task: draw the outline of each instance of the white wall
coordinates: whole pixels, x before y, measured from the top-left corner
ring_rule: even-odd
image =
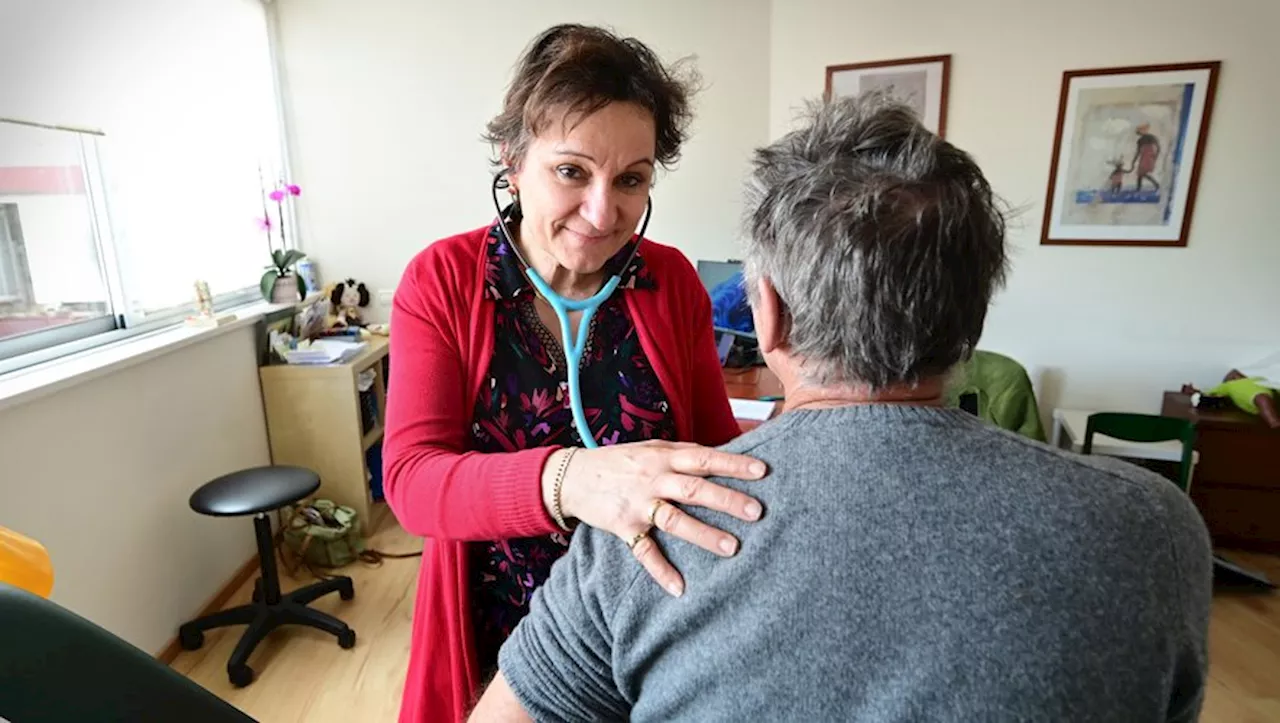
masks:
[[[975,154],[1000,194],[1021,211],[1011,226],[1015,273],[992,311],[983,346],[1017,356],[1032,372],[1045,410],[1061,405],[1154,411],[1162,392],[1188,382],[1211,386],[1232,366],[1249,363],[1280,348],[1280,321],[1273,277],[1280,264],[1280,205],[1273,202],[1280,151],[1267,123],[1280,109],[1273,72],[1280,56],[1269,30],[1280,24],[1280,5],[1270,0],[1235,0],[1220,7],[1180,0],[1157,12],[1139,4],[1089,0],[1066,4],[978,0],[969,3],[818,0],[636,4],[556,1],[523,13],[490,1],[454,6],[405,0],[278,0],[287,111],[295,174],[305,188],[300,208],[303,242],[327,279],[353,275],[376,289],[393,289],[406,260],[434,238],[487,223],[492,215],[487,193],[489,149],[478,139],[486,120],[496,111],[517,54],[537,31],[562,19],[608,24],[650,42],[666,59],[695,53],[709,88],[700,99],[695,135],[679,168],[656,188],[652,236],[679,245],[691,258],[722,258],[737,255],[740,183],[751,149],[783,133],[801,99],[821,95],[826,64],[943,53],[953,54],[948,139]],[[1064,69],[1220,58],[1224,62],[1188,248],[1181,249],[1041,247],[1039,234],[1061,75]],[[729,16],[743,24],[737,32],[726,28]]]
[[[200,484],[237,469],[270,463],[255,354],[253,326],[226,333],[33,401],[0,411],[0,459],[5,460],[0,482],[0,524],[40,541],[50,551],[55,577],[52,599],[149,652],[159,652],[176,633],[177,626],[194,615],[256,551],[250,518],[212,518],[193,513],[187,499]]]
[[[1157,4],[1086,0],[1067,3],[923,0],[907,4],[885,0],[787,0],[771,4],[770,137],[784,133],[801,99],[822,94],[825,65],[948,53],[953,54],[947,138],[975,155],[999,194],[1024,211],[1010,230],[1015,272],[991,314],[982,346],[1018,357],[1041,385],[1040,404],[1045,411],[1057,405],[1155,411],[1163,391],[1188,382],[1212,386],[1234,365],[1248,364],[1280,349],[1280,305],[1275,278],[1280,265],[1279,145],[1271,122],[1280,111],[1280,88],[1275,77],[1280,55],[1274,32],[1280,25],[1280,4],[1272,0],[1235,0],[1219,3],[1179,0]],[[1192,61],[1223,60],[1188,248],[1041,247],[1039,238],[1062,71],[1069,69]]]
[[[293,170],[304,190],[299,206],[304,249],[317,261],[324,280],[352,276],[377,289],[393,289],[408,259],[433,240],[489,223],[494,215],[490,197],[490,148],[480,140],[486,122],[497,112],[517,57],[536,34],[559,21],[605,24],[644,40],[667,61],[694,53],[707,88],[696,100],[697,117],[680,166],[658,179],[649,236],[682,249],[690,258],[727,258],[737,251],[740,188],[750,150],[767,139],[768,0],[634,3],[561,0],[521,5],[485,0],[467,3],[423,2],[419,0],[277,0]],[[386,311],[375,307],[369,316],[384,317]]]

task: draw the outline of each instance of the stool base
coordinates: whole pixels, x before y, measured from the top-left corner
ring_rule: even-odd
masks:
[[[265,514],[258,514],[254,520],[257,537],[262,576],[256,580],[252,603],[210,614],[183,624],[179,629],[179,641],[184,650],[197,650],[203,643],[203,631],[233,625],[248,625],[228,662],[227,669],[230,682],[237,687],[247,686],[254,678],[254,672],[247,664],[247,660],[261,640],[274,629],[282,625],[306,625],[335,635],[341,648],[349,649],[355,646],[356,634],[346,623],[330,615],[307,607],[309,603],[326,594],[338,592],[342,600],[354,599],[354,586],[350,577],[342,576],[321,581],[281,595],[271,536],[271,522]]]

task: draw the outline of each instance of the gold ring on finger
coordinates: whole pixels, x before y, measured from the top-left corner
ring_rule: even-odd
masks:
[[[649,536],[647,530],[637,534],[632,538],[628,544],[630,549],[634,550],[641,540]]]
[[[666,501],[662,499],[657,499],[650,505],[648,516],[649,525],[657,527],[656,516],[662,504],[666,504]]]

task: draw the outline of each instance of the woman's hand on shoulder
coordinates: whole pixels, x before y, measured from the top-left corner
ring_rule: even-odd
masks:
[[[746,494],[708,481],[706,477],[717,476],[756,481],[767,473],[764,463],[747,456],[728,453],[695,444],[660,441],[649,441],[575,450],[561,483],[560,504],[562,515],[612,533],[626,542],[652,577],[674,596],[683,593],[683,580],[649,535],[643,536],[652,526],[723,557],[734,555],[739,543],[732,535],[704,523],[683,512],[670,502],[696,505],[723,512],[748,522],[758,520],[763,512],[760,503]],[[543,476],[543,497],[549,511],[554,508],[555,479],[569,450],[558,450],[547,462]]]

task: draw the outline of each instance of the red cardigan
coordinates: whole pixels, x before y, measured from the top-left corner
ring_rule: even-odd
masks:
[[[397,289],[391,314],[390,367],[384,446],[384,489],[388,504],[406,531],[426,538],[415,606],[410,658],[399,720],[415,723],[465,719],[480,686],[472,632],[466,542],[546,535],[558,529],[543,507],[540,485],[542,467],[556,446],[505,453],[477,453],[467,448],[475,398],[488,370],[494,341],[495,303],[482,292],[487,227],[434,242],[410,262]],[[658,282],[655,290],[621,289],[644,350],[669,400],[679,439],[715,447],[740,434],[725,392],[714,342],[710,300],[691,264],[675,249],[645,239],[640,252]]]

